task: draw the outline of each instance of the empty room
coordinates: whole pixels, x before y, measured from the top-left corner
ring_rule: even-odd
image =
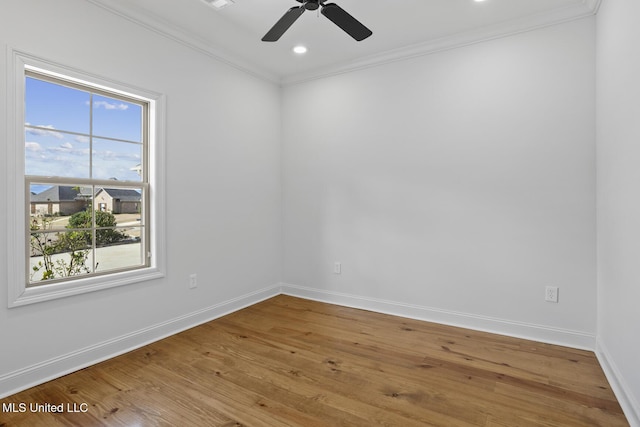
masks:
[[[640,426],[640,166],[640,2],[634,0],[103,0],[1,0],[0,19],[0,426],[492,426]]]

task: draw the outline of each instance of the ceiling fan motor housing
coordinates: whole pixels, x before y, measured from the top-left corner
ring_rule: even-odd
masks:
[[[319,7],[319,0],[309,0],[304,2],[304,8],[307,10],[317,10]]]

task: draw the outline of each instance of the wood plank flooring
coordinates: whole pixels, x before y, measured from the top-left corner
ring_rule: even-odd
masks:
[[[0,412],[0,426],[303,426],[447,426],[525,427],[530,426],[629,426],[593,353],[584,351],[369,312],[285,296],[277,297],[99,364],[1,400],[0,404],[26,405],[26,412]],[[63,404],[64,413],[30,412],[30,404]],[[68,408],[87,412],[67,412]]]

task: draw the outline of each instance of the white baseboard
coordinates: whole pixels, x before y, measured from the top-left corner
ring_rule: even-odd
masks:
[[[605,346],[599,339],[596,346],[596,355],[601,366],[618,400],[631,427],[640,427],[640,403],[626,383],[623,376],[620,372]]]
[[[440,309],[348,294],[282,283],[282,293],[288,295],[329,303],[409,318],[504,335],[547,343],[594,351],[596,341],[595,334],[507,320]]]
[[[168,321],[158,324],[52,359],[0,376],[0,399],[32,387],[125,353],[228,314],[280,294],[280,285],[276,284],[266,288],[202,309]]]
[[[449,325],[577,348],[591,350],[595,349],[595,335],[575,331],[560,329],[426,307],[305,287],[284,283],[280,283],[206,308],[150,327],[146,328],[52,359],[0,376],[0,399],[21,391],[125,353],[206,322],[210,321],[277,295],[283,294],[345,306]]]

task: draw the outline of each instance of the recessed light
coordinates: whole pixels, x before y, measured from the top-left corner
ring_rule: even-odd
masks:
[[[300,55],[304,54],[308,51],[307,47],[302,45],[298,45],[293,48],[293,52]]]
[[[229,5],[234,3],[234,0],[202,0],[202,1],[211,6],[217,9],[221,9]]]

